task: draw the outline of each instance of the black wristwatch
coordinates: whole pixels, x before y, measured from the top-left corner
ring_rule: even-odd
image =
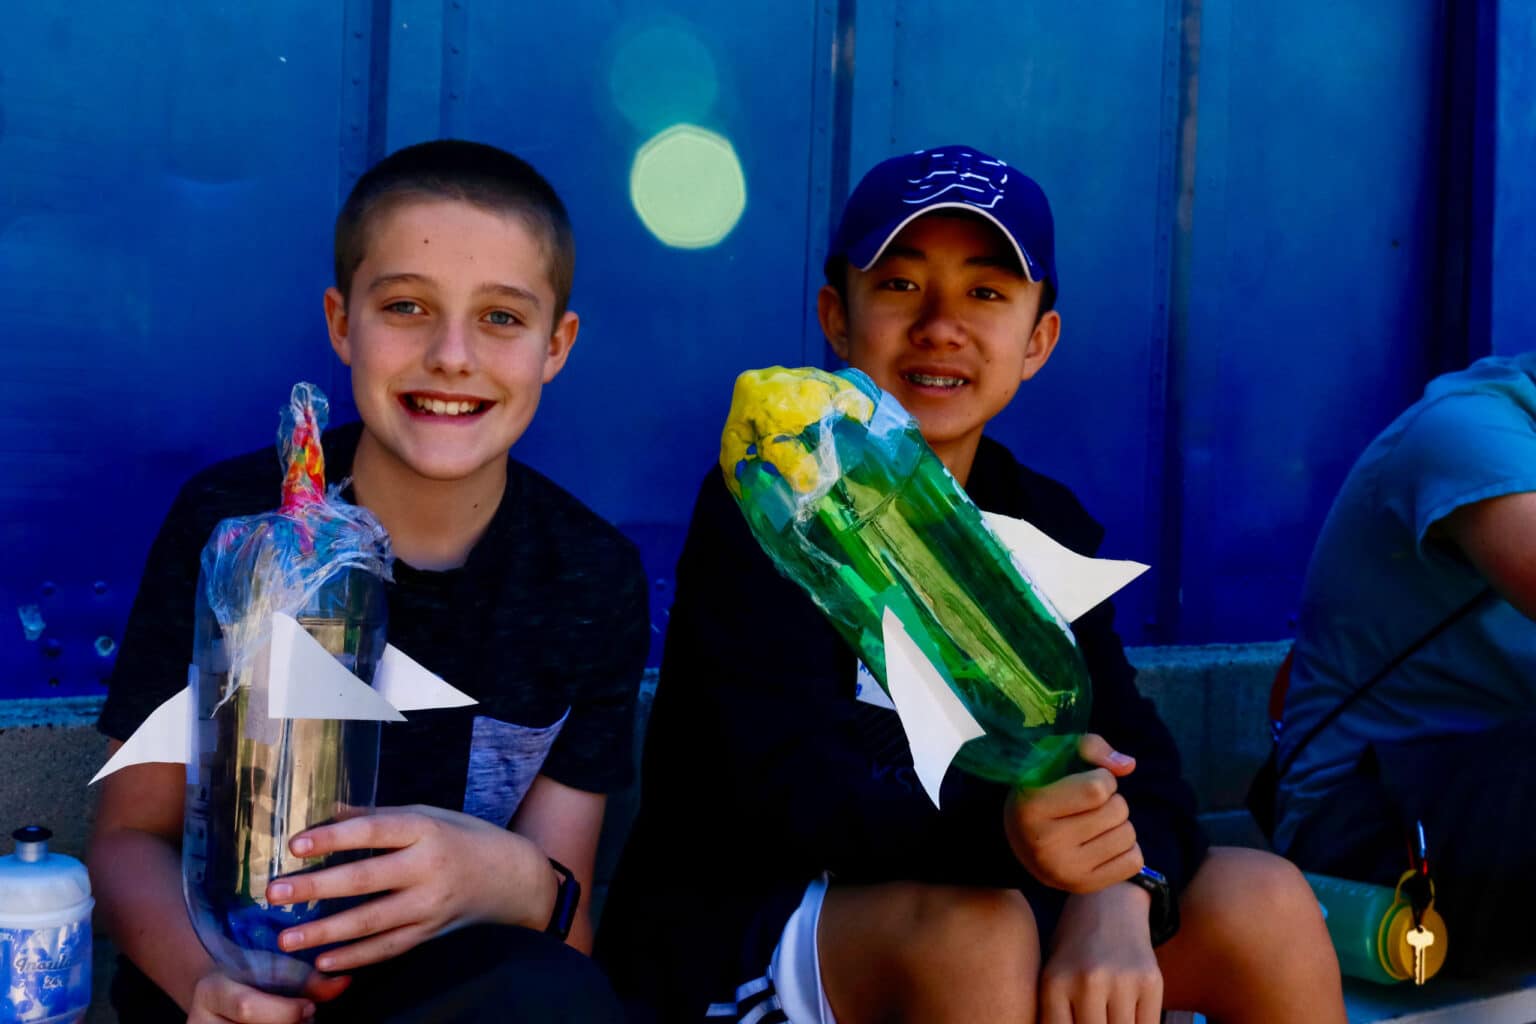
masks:
[[[1177,902],[1165,877],[1159,872],[1144,866],[1138,874],[1129,878],[1129,882],[1145,890],[1150,896],[1149,920],[1152,945],[1156,947],[1170,939],[1177,933],[1180,924]]]
[[[581,895],[581,885],[571,870],[552,858],[548,858],[551,866],[560,879],[553,911],[545,932],[565,942],[574,922]]]

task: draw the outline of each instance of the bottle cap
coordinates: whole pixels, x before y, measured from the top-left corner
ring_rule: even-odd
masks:
[[[47,828],[28,826],[12,832],[17,847],[11,855],[0,857],[0,927],[41,927],[59,924],[88,915],[92,904],[89,876],[83,864],[73,857],[48,851],[47,841],[53,835]]]
[[[41,826],[31,825],[14,830],[11,837],[16,841],[15,855],[19,860],[30,863],[40,861],[48,855],[46,842],[53,837],[51,831]]]

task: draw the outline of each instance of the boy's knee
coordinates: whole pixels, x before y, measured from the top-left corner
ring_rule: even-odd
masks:
[[[1321,913],[1315,896],[1299,869],[1293,863],[1277,855],[1259,850],[1214,848],[1186,895],[1185,916],[1224,938],[1239,943],[1238,948],[1265,948],[1267,936],[1278,934],[1305,935],[1309,929],[1322,927]]]
[[[1022,974],[1032,980],[1039,964],[1039,941],[1035,919],[1026,898],[1017,890],[915,885],[910,887],[909,902],[910,925],[904,945],[906,954],[924,964],[945,964],[948,970],[992,971],[1006,978],[1026,966]]]
[[[1034,916],[1025,898],[1017,891],[898,883],[867,887],[831,888],[818,933],[823,980],[839,1019],[951,1021],[964,1020],[1033,1020],[1040,952]]]

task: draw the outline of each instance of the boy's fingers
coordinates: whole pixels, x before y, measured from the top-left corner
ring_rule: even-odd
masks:
[[[327,971],[347,971],[393,959],[411,949],[429,937],[425,928],[415,925],[397,928],[327,952],[319,959]]]
[[[1057,983],[1049,985],[1042,985],[1040,1004],[1040,1024],[1073,1024],[1073,1017],[1071,1003],[1064,984]]]
[[[1128,821],[1119,826],[1094,838],[1080,847],[1083,862],[1094,866],[1092,870],[1096,874],[1123,855],[1136,849],[1138,845],[1134,828]]]
[[[306,980],[303,987],[303,995],[317,1003],[329,1002],[342,994],[351,985],[352,975],[329,975],[314,970]]]
[[[356,940],[404,926],[420,916],[411,912],[409,896],[402,894],[395,894],[370,900],[359,906],[284,930],[279,936],[279,946],[287,952]],[[334,966],[322,967],[328,973],[354,966],[349,962]]]
[[[1080,737],[1078,745],[1078,756],[1084,762],[1106,770],[1118,777],[1130,774],[1135,769],[1135,759],[1114,749],[1105,739],[1097,734],[1087,733]]]
[[[1066,842],[1075,847],[1081,847],[1129,822],[1129,806],[1121,795],[1115,793],[1103,805],[1059,821],[1069,830],[1063,833]]]
[[[1083,864],[1096,875],[1107,864],[1137,847],[1137,829],[1126,820],[1107,831],[1099,834],[1077,847],[1077,863]]]
[[[1097,810],[1106,804],[1116,792],[1117,784],[1114,775],[1101,767],[1073,774],[1034,792],[1030,800],[1034,816],[1045,818],[1065,818]]]
[[[295,1024],[313,1013],[312,1009],[306,1015],[307,1000],[276,996],[227,980],[211,988],[209,1005],[213,1012],[222,1017],[245,1024]]]
[[[286,875],[272,881],[266,889],[267,900],[275,904],[295,904],[330,898],[349,897],[383,892],[401,887],[403,881],[401,863],[389,854],[382,855],[313,872]]]
[[[423,829],[422,816],[406,812],[391,812],[359,816],[309,829],[290,840],[290,849],[296,856],[315,857],[339,851],[365,849],[395,849],[410,845],[419,838]]]
[[[1094,872],[1095,886],[1091,891],[1098,891],[1116,883],[1125,881],[1138,873],[1144,865],[1144,857],[1137,843],[1130,849],[1097,868]]]
[[[1112,1024],[1137,1024],[1137,1010],[1139,999],[1139,990],[1134,980],[1130,978],[1122,978],[1112,983],[1106,1009],[1106,1020]]]

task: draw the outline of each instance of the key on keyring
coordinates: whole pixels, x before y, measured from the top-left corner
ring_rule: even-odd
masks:
[[[1421,925],[1407,932],[1405,940],[1413,950],[1413,972],[1415,985],[1422,986],[1425,982],[1425,961],[1424,950],[1433,945],[1435,940],[1434,934]]]

